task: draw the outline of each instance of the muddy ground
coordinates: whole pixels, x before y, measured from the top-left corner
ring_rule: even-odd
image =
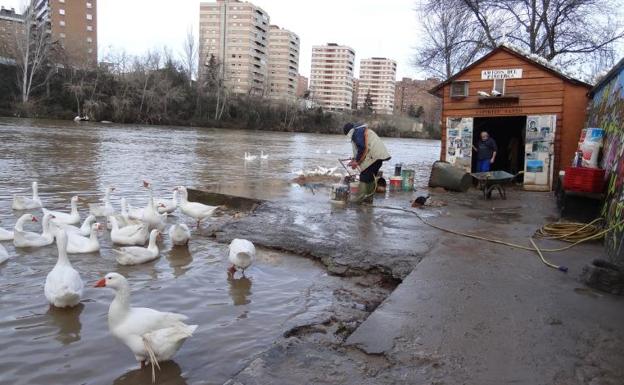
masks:
[[[335,307],[323,317],[297,320],[284,331],[283,337],[227,383],[232,384],[504,384],[616,385],[624,383],[624,299],[589,289],[577,279],[583,268],[591,259],[604,257],[601,243],[584,244],[562,252],[546,254],[555,263],[566,265],[570,270],[566,273],[545,267],[534,252],[462,237],[432,228],[411,213],[391,208],[408,208],[411,195],[403,194],[376,200],[377,207],[346,208],[328,204],[325,194],[317,194],[300,201],[264,203],[251,215],[233,220],[213,230],[216,238],[224,243],[235,237],[246,238],[261,246],[289,251],[320,260],[330,273],[347,277],[355,284],[345,293],[334,292]],[[558,219],[554,198],[550,194],[509,190],[507,200],[484,201],[478,191],[463,193],[433,192],[432,197],[447,206],[416,211],[426,220],[443,227],[527,245],[529,236],[541,225]],[[539,245],[546,248],[564,246],[559,242],[541,240]]]

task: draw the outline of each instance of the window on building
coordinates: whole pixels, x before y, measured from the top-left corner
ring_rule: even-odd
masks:
[[[65,0],[59,0],[60,3],[65,3]]]
[[[92,41],[93,41],[91,37],[87,37],[86,40],[88,43],[92,43]]]
[[[87,2],[86,5],[87,8],[90,9],[92,8],[92,4],[91,2]]]
[[[505,79],[494,79],[493,89],[492,90],[497,92],[501,94],[502,95],[504,95],[505,91]]]
[[[459,81],[455,81],[451,82],[450,89],[450,96],[453,97],[459,98],[463,97],[467,97],[469,92],[469,81],[457,80]]]
[[[63,20],[62,19],[59,23],[60,26],[63,27],[66,25],[65,21]]]
[[[88,20],[92,20],[93,18],[92,14],[86,14],[86,19]]]
[[[64,33],[60,33],[59,36],[61,38],[65,38],[66,36],[66,34]]]
[[[86,29],[88,30],[86,31],[93,31],[93,27],[91,25],[87,25]]]
[[[63,9],[59,9],[59,14],[61,15],[65,15],[65,10]]]

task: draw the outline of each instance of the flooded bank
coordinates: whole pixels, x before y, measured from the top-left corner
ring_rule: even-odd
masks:
[[[110,271],[120,272],[129,278],[133,291],[133,304],[186,314],[191,322],[200,326],[196,333],[184,346],[172,363],[168,363],[158,375],[159,384],[220,384],[246,365],[253,356],[266,349],[299,319],[311,319],[335,307],[337,288],[366,293],[366,288],[344,279],[328,276],[323,266],[307,259],[269,250],[260,250],[259,260],[249,271],[250,280],[227,281],[226,275],[225,245],[213,242],[205,229],[194,235],[188,249],[172,249],[167,238],[161,245],[161,258],[155,262],[132,267],[121,267],[115,262],[108,233],[101,233],[101,254],[72,255],[70,259],[87,285],[81,306],[71,310],[50,310],[43,295],[44,278],[56,261],[56,247],[15,250],[9,242],[3,242],[13,258],[0,267],[0,348],[4,353],[0,359],[0,383],[21,384],[77,383],[92,384],[126,384],[151,383],[149,371],[137,371],[138,366],[127,348],[110,335],[106,320],[108,306],[113,296],[112,291],[91,288],[94,282]],[[135,207],[144,207],[147,195],[140,185],[143,178],[153,182],[155,195],[168,198],[173,186],[181,184],[229,194],[276,200],[306,197],[309,191],[290,185],[293,170],[337,165],[336,158],[350,154],[350,146],[343,136],[333,136],[165,127],[141,127],[0,119],[0,227],[11,228],[18,217],[10,209],[12,193],[27,193],[30,182],[37,179],[41,198],[46,208],[66,211],[71,196],[77,194],[91,202],[97,201],[107,185],[115,186],[117,190],[111,200],[118,209],[120,197],[127,197]],[[403,163],[427,166],[439,155],[439,141],[387,139],[386,143],[394,157]],[[244,162],[244,152],[270,154],[266,161]],[[89,209],[84,202],[79,208],[83,220]],[[192,223],[179,213],[170,223],[180,220]],[[416,183],[427,184],[422,174]],[[356,308],[371,309],[360,303]],[[390,173],[393,162],[385,167]]]

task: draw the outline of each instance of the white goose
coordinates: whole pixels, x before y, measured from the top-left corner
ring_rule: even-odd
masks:
[[[42,209],[44,214],[49,214],[53,215],[57,224],[63,224],[72,225],[76,224],[80,222],[80,217],[77,205],[79,198],[78,196],[73,196],[70,203],[71,205],[71,211],[69,214],[64,212],[48,210],[44,208]]]
[[[91,224],[90,235],[88,238],[83,236],[78,233],[67,233],[67,253],[73,254],[86,253],[92,253],[96,252],[100,250],[100,244],[98,238],[98,230],[104,228],[98,223]]]
[[[253,161],[257,159],[257,155],[251,155],[250,153],[246,152],[244,154],[244,160],[247,161]]]
[[[269,157],[269,155],[264,153],[262,149],[261,152],[260,156],[261,160],[267,160]]]
[[[142,223],[142,221],[138,219],[134,219],[130,218],[128,211],[128,205],[126,200],[123,196],[121,199],[121,214],[114,215],[114,216],[118,223],[119,228],[125,227],[129,225],[137,225]],[[112,225],[110,221],[111,220],[107,220],[107,227],[110,231],[112,229]]]
[[[59,223],[53,218],[50,223],[52,231],[56,234],[56,232],[60,230],[65,230],[69,234],[78,234],[82,236],[89,236],[91,231],[91,226],[96,220],[96,216],[92,215],[87,216],[80,227]]]
[[[177,209],[178,203],[178,191],[174,189],[171,200],[161,199],[157,199],[155,202],[156,208],[157,206],[158,213],[162,214],[165,213],[169,214],[173,213]]]
[[[8,260],[9,256],[8,252],[7,251],[1,243],[0,245],[0,264],[1,264]]]
[[[228,259],[232,265],[228,270],[228,272],[232,277],[238,269],[242,270],[243,276],[246,269],[252,264],[255,259],[256,253],[256,249],[252,242],[244,239],[233,239],[230,244],[229,249],[229,254]]]
[[[159,214],[158,210],[154,203],[154,201],[150,191],[150,196],[146,207],[143,211],[142,221],[149,225],[150,229],[154,229],[163,230],[166,224],[167,213]]]
[[[141,220],[143,216],[144,210],[143,208],[136,208],[132,207],[129,203],[126,203],[126,210],[130,219],[137,220]]]
[[[180,192],[181,197],[180,202],[180,208],[182,212],[186,215],[191,217],[197,220],[197,228],[199,228],[201,221],[213,215],[218,208],[217,206],[213,206],[207,205],[197,202],[188,202],[188,192],[185,186],[179,186],[175,188]]]
[[[54,242],[54,236],[50,228],[50,221],[53,217],[49,213],[44,215],[42,223],[43,232],[40,234],[23,230],[23,226],[26,221],[38,222],[37,218],[31,214],[25,214],[20,217],[16,223],[14,229],[14,238],[13,242],[15,247],[19,248],[32,247],[41,247],[49,245]]]
[[[78,272],[72,267],[67,255],[67,234],[61,230],[57,236],[58,256],[57,262],[53,269],[48,274],[45,283],[44,290],[45,296],[51,305],[62,308],[76,306],[80,301],[83,290],[83,282]]]
[[[96,283],[95,287],[107,287],[115,290],[115,296],[109,308],[108,317],[108,323],[111,334],[125,344],[132,352],[142,368],[150,362],[152,366],[152,379],[155,380],[155,373],[154,366],[159,367],[159,362],[170,360],[180,348],[186,339],[190,337],[196,329],[198,325],[186,325],[183,321],[187,319],[185,315],[167,312],[162,312],[152,309],[131,307],[130,287],[125,277],[117,273],[109,273]]]
[[[183,223],[175,224],[170,227],[168,233],[173,245],[187,245],[191,237],[191,232],[187,225]]]
[[[149,235],[149,230],[147,224],[142,223],[135,225],[128,225],[120,229],[117,220],[113,215],[109,219],[112,226],[111,233],[111,239],[113,243],[124,245],[144,245]]]
[[[156,243],[158,235],[160,234],[158,230],[154,229],[150,234],[148,248],[136,246],[123,247],[118,250],[113,248],[113,252],[117,253],[116,259],[119,264],[124,265],[135,265],[145,263],[157,259],[159,256],[159,249]]]
[[[13,196],[12,209],[15,210],[29,210],[43,207],[38,194],[38,186],[37,182],[32,182],[32,198],[21,196],[15,195]]]
[[[12,231],[7,230],[3,228],[0,228],[0,241],[8,241],[13,240],[14,236],[14,232]]]
[[[108,186],[105,191],[103,201],[102,199],[103,204],[90,204],[89,207],[90,214],[91,214],[97,217],[105,217],[110,216],[114,214],[114,209],[110,201],[110,193],[116,190],[114,187]]]

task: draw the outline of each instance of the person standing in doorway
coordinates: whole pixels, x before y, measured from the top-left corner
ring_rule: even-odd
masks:
[[[477,154],[477,172],[485,172],[490,171],[491,166],[494,162],[496,157],[497,151],[497,145],[493,138],[490,137],[487,131],[482,131],[480,134],[480,139],[476,147],[473,145],[473,149]]]

